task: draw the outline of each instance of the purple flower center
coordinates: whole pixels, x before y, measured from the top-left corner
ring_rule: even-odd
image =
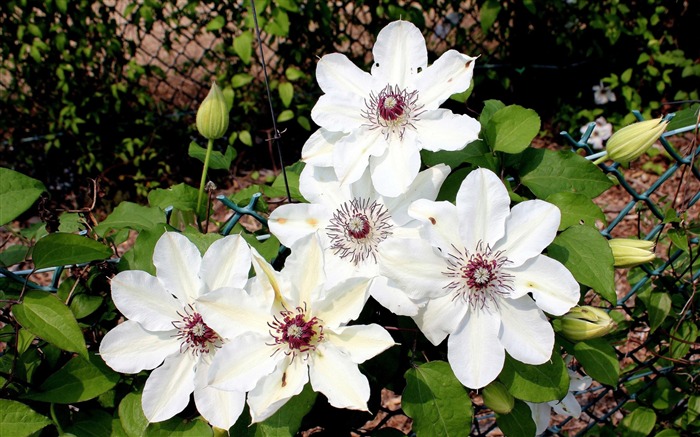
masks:
[[[331,248],[337,256],[349,259],[355,266],[371,257],[376,264],[377,245],[391,234],[392,225],[390,221],[390,216],[385,206],[374,201],[370,203],[370,199],[360,199],[356,198],[348,202],[343,203],[334,213],[326,230],[331,242]]]
[[[422,112],[422,105],[417,105],[418,97],[418,92],[414,90],[410,92],[406,89],[402,89],[397,85],[393,87],[389,84],[377,94],[370,92],[369,101],[365,101],[366,109],[362,111],[362,116],[369,121],[369,126],[373,129],[379,128],[388,140],[390,134],[397,134],[401,140],[407,127],[415,128],[413,122]]]
[[[182,319],[171,323],[178,331],[176,337],[181,340],[180,352],[191,350],[194,355],[209,353],[212,349],[220,346],[221,340],[217,333],[208,326],[203,320],[201,315],[195,311],[192,305],[185,308],[185,315],[178,313]]]
[[[320,320],[316,317],[309,318],[305,308],[298,307],[293,311],[285,310],[280,312],[279,316],[274,316],[274,322],[267,324],[272,330],[270,333],[274,339],[273,345],[280,346],[274,351],[276,352],[283,348],[285,354],[296,356],[297,354],[315,350],[317,344],[323,340],[323,327]]]
[[[450,253],[447,262],[447,271],[442,274],[454,279],[445,287],[454,291],[454,299],[460,298],[469,303],[472,307],[482,309],[488,307],[490,302],[497,306],[497,297],[507,297],[512,289],[513,276],[503,270],[504,265],[510,262],[503,251],[493,251],[489,246],[479,242],[475,250],[471,253],[466,249],[462,252],[455,248],[456,253]]]

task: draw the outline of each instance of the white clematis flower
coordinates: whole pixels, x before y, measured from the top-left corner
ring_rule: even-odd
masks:
[[[382,273],[394,280],[414,299],[428,301],[414,318],[420,329],[433,344],[438,345],[448,336],[448,360],[458,379],[467,387],[480,388],[494,380],[502,369],[506,350],[515,359],[528,364],[542,364],[550,358],[554,342],[554,332],[543,311],[556,315],[565,314],[579,299],[579,286],[569,271],[559,262],[540,254],[555,238],[560,219],[560,212],[556,206],[540,200],[524,201],[510,210],[508,192],[497,176],[489,170],[479,169],[470,173],[461,185],[454,204],[447,202],[415,201],[409,209],[409,214],[424,223],[424,239],[393,239],[381,244],[380,251]]]
[[[208,291],[223,287],[237,289],[245,286],[251,264],[250,250],[246,242],[238,235],[226,237],[213,243],[203,257],[195,245],[178,232],[165,232],[156,244],[153,257],[156,273],[155,277],[146,272],[134,270],[120,272],[111,281],[113,301],[122,314],[128,319],[107,333],[100,345],[100,355],[111,368],[121,373],[134,373],[153,369],[145,384],[142,399],[142,407],[148,422],[158,422],[171,418],[186,407],[193,392],[198,411],[214,426],[227,429],[235,423],[245,405],[245,393],[240,391],[225,391],[207,386],[207,377],[212,358],[224,342],[219,334],[210,327],[199,311],[199,301]]]
[[[208,323],[230,341],[218,351],[210,371],[210,382],[212,386],[226,390],[248,391],[248,401],[253,422],[259,422],[271,416],[293,396],[301,392],[305,384],[310,381],[313,389],[324,394],[333,407],[366,410],[370,391],[368,380],[358,369],[359,364],[389,348],[395,343],[387,331],[376,324],[347,326],[347,323],[359,315],[364,304],[364,296],[351,290],[362,282],[351,278],[329,289],[325,286],[329,281],[323,270],[323,252],[316,236],[312,234],[299,241],[281,273],[276,271],[253,250],[253,260],[256,276],[250,281],[248,290],[218,290],[202,298],[200,308]]]
[[[476,59],[448,49],[432,66],[427,66],[427,51],[425,41],[419,29],[408,21],[395,21],[381,30],[373,49],[374,62],[370,74],[359,69],[344,55],[337,53],[324,56],[318,63],[316,74],[319,85],[325,94],[319,98],[311,113],[312,118],[322,129],[311,137],[302,150],[302,159],[312,159],[316,166],[331,162],[341,183],[348,184],[358,180],[369,166],[375,189],[384,196],[396,197],[408,188],[418,173],[420,165],[419,150],[460,150],[467,144],[477,139],[480,128],[478,121],[465,115],[458,115],[438,107],[452,95],[469,88]],[[332,154],[331,158],[322,156]]]
[[[561,415],[570,417],[579,418],[582,411],[581,407],[575,396],[579,392],[588,389],[592,383],[592,378],[589,376],[583,376],[576,372],[568,369],[570,380],[569,389],[567,394],[562,400],[539,403],[526,402],[531,410],[531,415],[536,425],[536,436],[544,433],[549,425],[551,418],[551,412],[553,408],[555,413]]]
[[[421,172],[403,195],[392,198],[382,196],[373,188],[368,170],[358,181],[345,186],[339,182],[332,168],[315,167],[307,165],[300,177],[300,191],[310,203],[282,205],[274,210],[269,217],[268,224],[272,233],[277,236],[281,243],[293,249],[299,240],[312,233],[317,233],[324,250],[325,270],[329,280],[338,282],[347,278],[364,278],[366,286],[354,289],[364,294],[369,293],[386,308],[399,315],[416,315],[417,307],[404,292],[388,283],[387,279],[380,276],[377,258],[378,244],[387,239],[416,232],[418,222],[407,214],[408,206],[415,200],[423,198],[434,200],[450,170],[447,165],[439,165]]]

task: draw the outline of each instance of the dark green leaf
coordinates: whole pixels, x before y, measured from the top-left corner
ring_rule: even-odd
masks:
[[[48,235],[37,242],[33,250],[32,255],[36,269],[77,264],[98,260],[108,259],[113,253],[111,249],[103,244],[92,239],[75,234],[57,233],[53,233]]]
[[[675,115],[668,125],[666,130],[670,131],[688,126],[694,126],[697,122],[698,110],[700,110],[700,104],[697,103],[689,107],[675,113]]]
[[[173,229],[164,225],[161,227],[157,227],[151,230],[145,230],[140,232],[132,249],[128,251],[123,255],[119,265],[121,270],[142,270],[154,275],[156,274],[152,259],[155,246],[157,242],[164,232]]]
[[[13,220],[33,205],[42,193],[46,190],[44,185],[39,181],[7,168],[0,167],[0,225],[3,225]]]
[[[441,187],[436,200],[439,201],[445,200],[455,203],[456,195],[463,181],[472,170],[469,168],[460,168],[449,175],[445,180]]]
[[[580,193],[590,198],[594,198],[612,186],[612,181],[595,165],[577,154],[567,151],[553,151],[545,149],[529,149],[524,152],[521,160],[523,164],[520,170],[521,181],[526,186],[539,198],[544,199],[553,193],[565,192]]]
[[[560,231],[564,230],[569,227],[580,224],[596,227],[596,220],[606,224],[606,217],[602,210],[593,201],[583,194],[577,193],[563,192],[549,195],[545,200],[559,207],[561,214],[561,220],[559,228]]]
[[[28,436],[53,423],[48,418],[36,412],[26,405],[17,401],[5,399],[0,399],[0,431],[3,436],[23,437]]]
[[[690,349],[691,344],[697,342],[698,332],[697,325],[692,321],[684,321],[681,325],[678,331],[673,336],[670,341],[670,350],[672,358],[680,359],[686,356]]]
[[[616,386],[618,382],[620,371],[619,363],[614,348],[607,340],[601,338],[579,342],[574,345],[574,354],[585,370],[588,375],[600,382],[612,386]]]
[[[618,429],[621,434],[628,437],[645,437],[651,433],[656,423],[656,413],[651,409],[644,407],[638,407],[630,414],[623,418]]]
[[[498,415],[496,420],[499,427],[504,434],[508,436],[535,436],[536,430],[536,425],[533,420],[530,408],[526,403],[520,400],[516,400],[514,408],[510,413],[502,415]]]
[[[480,115],[479,120],[483,130],[488,124],[492,116],[500,109],[505,108],[505,104],[498,100],[492,99],[484,101],[484,107]]]
[[[129,437],[142,437],[145,435],[148,425],[148,421],[143,412],[141,402],[141,394],[132,392],[125,396],[120,403],[118,409],[119,417],[122,427]]]
[[[4,251],[0,252],[0,266],[4,267],[8,267],[21,262],[28,258],[29,246],[19,245],[14,245],[7,247]]]
[[[556,237],[548,249],[548,255],[564,264],[571,272],[577,281],[592,288],[608,301],[614,304],[618,301],[615,290],[613,259],[611,250],[605,238],[593,227],[578,225],[569,228]]]
[[[689,248],[688,237],[685,230],[672,228],[667,233],[668,236],[672,243],[678,248],[688,253]]]
[[[119,379],[119,374],[110,369],[98,355],[91,354],[88,361],[78,356],[74,357],[64,366],[46,379],[37,391],[28,393],[24,397],[29,399],[62,404],[80,402],[94,398],[114,387]]]
[[[76,415],[74,423],[64,431],[78,437],[116,437],[120,435],[114,433],[113,426],[113,419],[111,415],[104,411],[97,409],[82,411]],[[61,437],[65,436],[67,434],[62,434]]]
[[[497,0],[486,0],[483,4],[480,9],[480,22],[482,31],[484,34],[488,34],[493,24],[494,24],[501,9],[501,3]]]
[[[227,146],[225,155],[218,151],[212,150],[210,154],[209,169],[218,170],[228,170],[230,167],[237,154],[235,150],[231,146]],[[206,158],[206,153],[207,149],[199,146],[196,142],[192,141],[189,146],[188,153],[189,156],[198,160],[204,163]]]
[[[668,293],[656,291],[647,290],[643,293],[638,293],[639,298],[643,301],[648,311],[649,315],[650,332],[654,332],[663,322],[671,311],[672,301]]]
[[[526,149],[539,131],[540,127],[540,119],[535,111],[516,105],[510,105],[495,112],[491,117],[488,124],[485,128],[485,135],[486,141],[492,150],[513,154],[519,153]]]
[[[264,421],[257,424],[256,436],[265,437],[284,437],[296,435],[304,416],[311,410],[317,395],[308,383],[302,392],[298,395],[292,398],[273,415]]]
[[[478,166],[492,169],[496,167],[496,158],[483,141],[477,140],[469,144],[463,149],[455,151],[441,151],[433,152],[425,150],[421,151],[422,162],[427,166],[434,166],[438,164],[445,164],[454,169],[465,163],[470,163]]]
[[[170,207],[183,211],[194,211],[196,208],[198,193],[197,189],[186,184],[182,183],[173,186],[167,189],[156,189],[149,192],[148,197],[149,204],[154,208],[164,209]]]
[[[153,228],[160,224],[164,225],[166,220],[164,212],[158,208],[154,208],[143,206],[130,202],[121,202],[108,217],[95,228],[95,232],[102,237],[111,229],[119,230],[125,228],[131,229],[139,231]]]
[[[22,302],[13,306],[12,311],[18,323],[38,337],[64,350],[79,353],[84,357],[88,356],[83,335],[73,314],[67,306],[51,293],[37,290],[30,290],[25,294]]]
[[[81,319],[88,316],[93,313],[99,308],[104,299],[100,296],[89,295],[84,293],[81,293],[74,296],[70,303],[70,308],[76,319]]]
[[[150,424],[146,430],[146,437],[208,437],[213,435],[212,429],[203,419],[189,420],[184,420],[178,417],[173,418],[163,422],[154,423]]]
[[[234,51],[239,57],[246,65],[250,63],[251,58],[253,49],[253,34],[249,31],[245,31],[241,33],[241,34],[234,38],[233,45]]]
[[[413,430],[417,435],[442,436],[463,436],[466,430],[470,429],[472,418],[472,405],[466,390],[456,378],[449,364],[442,361],[433,361],[408,370],[405,374],[406,384],[402,398],[402,406],[406,414],[413,419]]]
[[[549,362],[539,365],[531,365],[522,363],[509,356],[506,357],[505,363],[499,379],[513,396],[526,401],[538,403],[561,399],[566,396],[569,386],[569,378],[564,361],[558,354],[553,354]]]

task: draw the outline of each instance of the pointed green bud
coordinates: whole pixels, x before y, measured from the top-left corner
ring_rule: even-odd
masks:
[[[618,238],[615,238],[608,241],[614,258],[614,266],[622,268],[629,268],[651,261],[655,259],[654,246],[654,241]]]
[[[573,341],[579,341],[597,338],[607,334],[616,328],[616,324],[607,312],[600,308],[589,306],[578,306],[573,308],[560,319],[561,332],[564,336]]]
[[[482,389],[482,396],[484,405],[496,413],[501,414],[509,414],[514,407],[515,399],[508,391],[506,387],[501,383],[497,381],[493,381]]]
[[[201,135],[210,140],[214,140],[222,137],[226,133],[229,123],[229,116],[225,98],[221,90],[216,83],[212,83],[211,88],[207,96],[201,104],[197,112],[196,119],[196,125],[198,130]]]
[[[614,133],[607,143],[606,148],[608,158],[620,163],[626,164],[636,159],[647,151],[661,136],[666,128],[668,121],[657,118],[657,119],[642,121],[627,126]]]

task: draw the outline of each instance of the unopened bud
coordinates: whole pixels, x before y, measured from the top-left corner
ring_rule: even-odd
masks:
[[[578,306],[573,308],[561,318],[561,331],[564,336],[573,341],[579,341],[597,338],[605,335],[615,329],[616,325],[614,321],[606,311],[600,308],[589,306]]]
[[[666,128],[668,121],[657,118],[657,119],[642,121],[627,126],[614,133],[607,143],[606,148],[608,158],[620,163],[626,164],[644,154],[661,136]]]
[[[622,268],[629,268],[651,261],[655,259],[654,246],[654,241],[630,239],[616,238],[608,241],[614,258],[614,266]]]
[[[501,414],[509,414],[514,407],[515,399],[508,391],[506,387],[501,383],[497,381],[494,381],[482,389],[482,396],[484,405],[496,413]]]
[[[228,110],[224,96],[221,90],[216,83],[212,83],[211,88],[207,96],[201,104],[197,112],[196,119],[196,125],[198,130],[201,135],[210,140],[221,138],[226,133],[229,123],[229,119]]]

